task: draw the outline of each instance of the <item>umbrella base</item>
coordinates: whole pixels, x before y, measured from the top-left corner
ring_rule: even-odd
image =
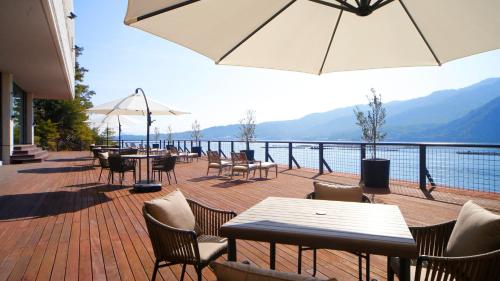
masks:
[[[160,191],[162,187],[162,184],[158,182],[152,181],[143,180],[134,184],[133,189],[136,192],[153,192]]]

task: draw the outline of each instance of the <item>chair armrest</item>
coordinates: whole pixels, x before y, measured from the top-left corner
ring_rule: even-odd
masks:
[[[411,227],[409,228],[416,242],[419,251],[419,255],[442,256],[446,247],[452,231],[455,224],[456,220],[446,222],[429,226],[423,226]]]
[[[195,231],[175,228],[162,223],[155,219],[146,210],[143,206],[143,213],[146,223],[149,235],[154,251],[155,255],[158,260],[167,260],[170,262],[196,262],[200,260],[200,257],[197,240],[197,235]]]
[[[214,209],[203,205],[197,202],[190,199],[187,200],[195,217],[197,225],[201,230],[203,234],[217,236],[219,236],[219,230],[222,225],[236,216],[236,214],[234,211],[222,210]]]
[[[482,254],[470,256],[456,257],[419,256],[417,260],[415,275],[415,280],[420,280],[421,276],[426,278],[422,280],[494,280],[500,276],[500,249],[494,251]]]

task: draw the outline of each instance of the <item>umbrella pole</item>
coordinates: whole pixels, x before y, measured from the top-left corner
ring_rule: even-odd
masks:
[[[157,191],[161,190],[161,183],[156,183],[152,181],[150,181],[150,165],[149,161],[150,153],[150,127],[152,123],[151,116],[151,114],[146,96],[144,92],[141,88],[137,88],[136,91],[136,95],[140,91],[142,94],[144,98],[146,106],[147,116],[147,126],[146,145],[147,145],[146,149],[147,171],[147,179],[146,183],[142,182],[134,185],[134,189],[137,191],[142,192],[153,191]]]
[[[120,117],[118,114],[117,119],[118,117],[119,131],[119,144],[118,142],[119,149],[119,153],[121,153],[121,126]]]
[[[106,146],[109,146],[109,128],[107,124],[106,129]]]

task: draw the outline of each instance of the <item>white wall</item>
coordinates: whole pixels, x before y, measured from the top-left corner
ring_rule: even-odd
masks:
[[[12,114],[11,110],[13,87],[13,74],[3,73],[1,75],[1,105],[2,107],[1,114],[2,146],[2,159],[3,164],[10,164],[10,156],[13,149],[13,123],[11,119]]]

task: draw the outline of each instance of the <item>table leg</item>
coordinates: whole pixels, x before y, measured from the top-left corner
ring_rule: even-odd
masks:
[[[228,238],[228,261],[237,261],[236,244],[236,240],[233,238]]]
[[[271,270],[275,270],[275,266],[276,260],[275,262],[276,256],[276,244],[273,242],[271,242],[270,245],[270,268]]]
[[[410,276],[410,259],[406,258],[400,258],[400,262],[399,279],[401,281],[410,281],[411,277]]]

